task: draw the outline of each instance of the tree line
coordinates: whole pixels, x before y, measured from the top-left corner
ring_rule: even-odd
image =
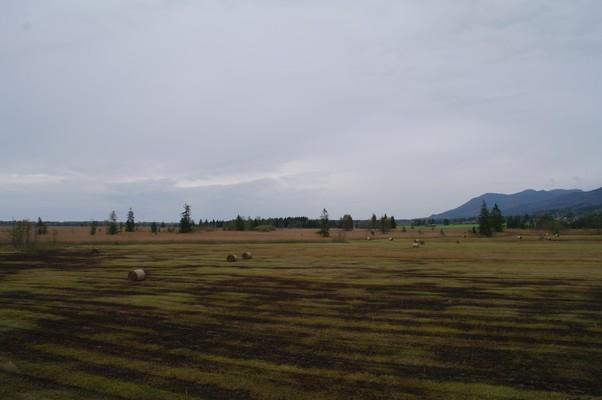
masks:
[[[326,236],[331,228],[337,228],[349,231],[358,228],[368,228],[385,232],[397,228],[397,223],[394,217],[385,214],[379,218],[373,214],[370,220],[354,221],[350,214],[346,214],[338,220],[330,220],[327,209],[323,209],[319,219],[311,219],[305,216],[289,217],[263,218],[258,217],[254,218],[249,217],[244,218],[240,215],[231,220],[208,220],[199,219],[197,223],[192,217],[191,205],[184,204],[184,209],[180,215],[180,220],[178,224],[168,224],[164,222],[136,223],[133,209],[129,209],[125,223],[119,222],[117,214],[114,210],[109,214],[109,218],[104,222],[106,233],[112,235],[122,232],[133,232],[140,226],[150,226],[151,232],[156,233],[166,229],[170,232],[187,233],[197,230],[217,229],[241,231],[268,231],[280,228],[301,228],[318,229],[321,235]],[[91,235],[94,235],[102,229],[97,221],[92,221],[89,225]]]
[[[374,213],[368,220],[355,220],[349,213],[337,220],[331,220],[327,210],[323,209],[319,219],[311,219],[304,216],[268,218],[244,218],[239,215],[231,220],[208,220],[199,219],[197,223],[192,217],[191,205],[184,204],[179,223],[151,222],[136,222],[134,212],[131,207],[128,211],[124,222],[120,222],[114,210],[109,214],[109,218],[101,224],[97,220],[88,223],[80,222],[52,223],[52,225],[81,226],[89,226],[90,234],[94,235],[104,228],[107,234],[115,235],[120,232],[134,232],[141,226],[150,227],[151,232],[156,233],[165,230],[171,232],[188,233],[198,230],[220,229],[242,231],[268,231],[280,228],[302,228],[317,229],[322,236],[329,236],[329,229],[336,228],[348,231],[358,228],[384,232],[397,228],[398,223],[394,217],[386,214],[379,217]],[[602,232],[602,209],[588,214],[576,216],[570,214],[560,217],[549,214],[540,215],[504,216],[496,203],[491,211],[483,201],[477,221],[478,228],[473,228],[473,232],[485,236],[490,236],[505,229],[537,229],[555,231],[571,228],[576,229],[595,229]],[[32,224],[31,231],[37,235],[48,235],[48,223],[39,218],[35,225],[25,221],[19,221],[19,228],[24,232],[29,232],[23,223]],[[428,225],[435,226],[436,221],[432,219],[413,219],[410,224],[411,228]],[[5,222],[15,227],[18,221]],[[443,225],[449,225],[450,220],[444,220]],[[405,232],[405,225],[401,228]]]
[[[506,227],[512,229],[532,229],[547,230],[557,232],[563,229],[591,229],[602,230],[602,210],[593,212],[588,214],[577,216],[569,214],[561,217],[556,217],[551,214],[535,215],[526,214],[522,216],[510,216],[506,218]]]

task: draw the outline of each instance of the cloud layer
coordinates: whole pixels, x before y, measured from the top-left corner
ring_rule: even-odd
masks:
[[[252,216],[317,215],[324,206],[336,216],[349,212],[361,219],[382,211],[400,217],[424,216],[450,208],[481,192],[511,192],[529,188],[575,187],[590,189],[602,185],[601,143],[602,65],[602,5],[596,1],[466,1],[286,2],[140,2],[10,1],[0,4],[0,219],[42,216],[47,219],[103,219],[114,208],[123,215],[132,206],[140,219],[175,220],[183,202],[191,203],[195,218],[229,218],[239,213]]]

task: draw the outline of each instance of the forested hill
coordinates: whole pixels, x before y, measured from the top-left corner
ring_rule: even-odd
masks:
[[[585,191],[574,189],[541,190],[537,191],[531,189],[512,194],[487,193],[472,199],[457,208],[431,216],[435,219],[448,219],[473,218],[478,215],[483,201],[490,207],[497,203],[505,216],[529,214],[533,215],[556,212],[567,213],[583,213],[602,208],[602,187],[591,191]]]

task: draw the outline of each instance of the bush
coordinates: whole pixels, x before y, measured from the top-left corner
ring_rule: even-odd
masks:
[[[275,229],[275,227],[273,225],[269,224],[262,224],[264,225],[259,225],[256,227],[255,228],[256,231],[264,232],[268,232],[276,230]]]
[[[9,231],[9,239],[12,246],[16,249],[22,250],[27,249],[35,246],[36,238],[32,228],[32,224],[26,220],[20,221],[15,221]]]
[[[341,228],[345,230],[350,231],[354,229],[354,222],[351,216],[352,215],[346,214],[342,217],[341,226]]]

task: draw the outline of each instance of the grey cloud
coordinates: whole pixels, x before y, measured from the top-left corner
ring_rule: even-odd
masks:
[[[512,192],[527,188],[574,187],[576,175],[583,189],[601,186],[602,166],[599,162],[602,88],[598,76],[602,66],[602,6],[597,2],[500,1],[254,2],[74,2],[7,1],[0,4],[0,217],[103,218],[112,209],[127,210],[131,205],[144,218],[170,219],[187,200],[202,217],[229,217],[233,215],[316,215],[325,206],[336,215],[349,212],[362,217],[378,211],[401,217],[428,215],[486,191]]]

